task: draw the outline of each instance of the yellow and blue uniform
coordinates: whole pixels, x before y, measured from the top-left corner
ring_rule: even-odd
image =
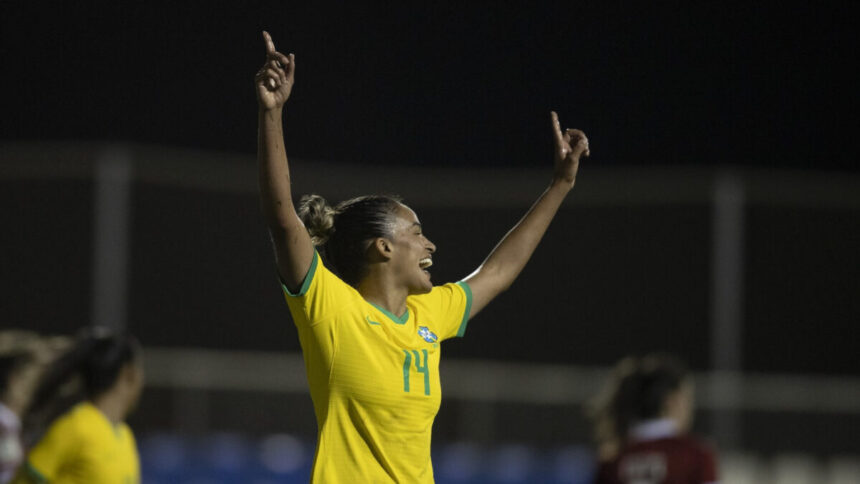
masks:
[[[12,482],[33,482],[57,484],[139,484],[140,478],[138,453],[133,435],[129,427],[124,423],[115,426],[103,413],[89,402],[82,402],[57,419],[34,448],[29,452],[25,466],[21,471],[21,479]]]
[[[465,282],[436,286],[429,293],[407,297],[407,312],[399,317],[367,301],[354,289],[326,268],[317,253],[298,293],[293,294],[283,285],[285,296],[299,335],[312,399],[318,424],[317,448],[312,473],[312,482],[337,484],[358,482],[377,483],[397,482],[420,483],[433,482],[430,447],[432,424],[440,405],[441,395],[438,369],[441,352],[440,341],[464,334],[471,305],[471,291]]]

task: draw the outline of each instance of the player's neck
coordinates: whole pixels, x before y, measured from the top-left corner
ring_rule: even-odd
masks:
[[[114,389],[108,391],[101,395],[92,399],[92,404],[102,412],[105,416],[113,425],[117,425],[124,421],[127,407],[126,401],[121,392]]]
[[[408,290],[404,287],[396,285],[393,281],[388,278],[382,277],[367,277],[360,282],[356,288],[365,300],[384,309],[394,315],[398,317],[402,316],[406,311],[406,299],[408,295]]]

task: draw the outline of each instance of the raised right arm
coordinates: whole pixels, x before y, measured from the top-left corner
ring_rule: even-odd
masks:
[[[291,181],[284,143],[282,116],[283,107],[290,95],[294,80],[295,63],[293,54],[286,56],[276,51],[272,40],[268,32],[263,32],[267,55],[266,62],[254,78],[259,107],[258,156],[259,180],[262,213],[269,229],[274,247],[277,267],[284,282],[291,291],[297,291],[303,282],[314,256],[314,248],[308,233],[298,216],[292,200]]]

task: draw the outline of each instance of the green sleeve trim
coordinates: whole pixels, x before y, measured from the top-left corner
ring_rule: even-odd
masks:
[[[313,258],[310,266],[302,284],[297,293],[292,293],[284,282],[282,277],[279,277],[282,287],[286,294],[293,297],[299,297],[304,295],[307,291],[314,276],[318,264],[319,256],[318,252],[314,250]]]
[[[49,480],[33,466],[29,459],[26,463],[26,469],[30,475],[30,476],[36,483],[41,484],[45,484],[49,482]]]
[[[457,337],[461,337],[464,335],[467,325],[471,310],[473,295],[470,286],[465,281],[461,281],[456,284],[462,288],[466,296],[466,305],[463,317],[458,330],[456,334]]]

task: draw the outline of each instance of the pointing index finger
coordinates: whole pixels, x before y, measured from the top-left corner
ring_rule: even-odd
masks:
[[[551,111],[551,120],[553,132],[554,137],[558,146],[561,146],[563,142],[562,132],[561,131],[560,124],[557,113],[555,111]]]
[[[272,39],[270,35],[267,31],[262,31],[263,35],[264,41],[266,45],[266,50],[267,54],[270,54],[275,52],[275,47]]]

